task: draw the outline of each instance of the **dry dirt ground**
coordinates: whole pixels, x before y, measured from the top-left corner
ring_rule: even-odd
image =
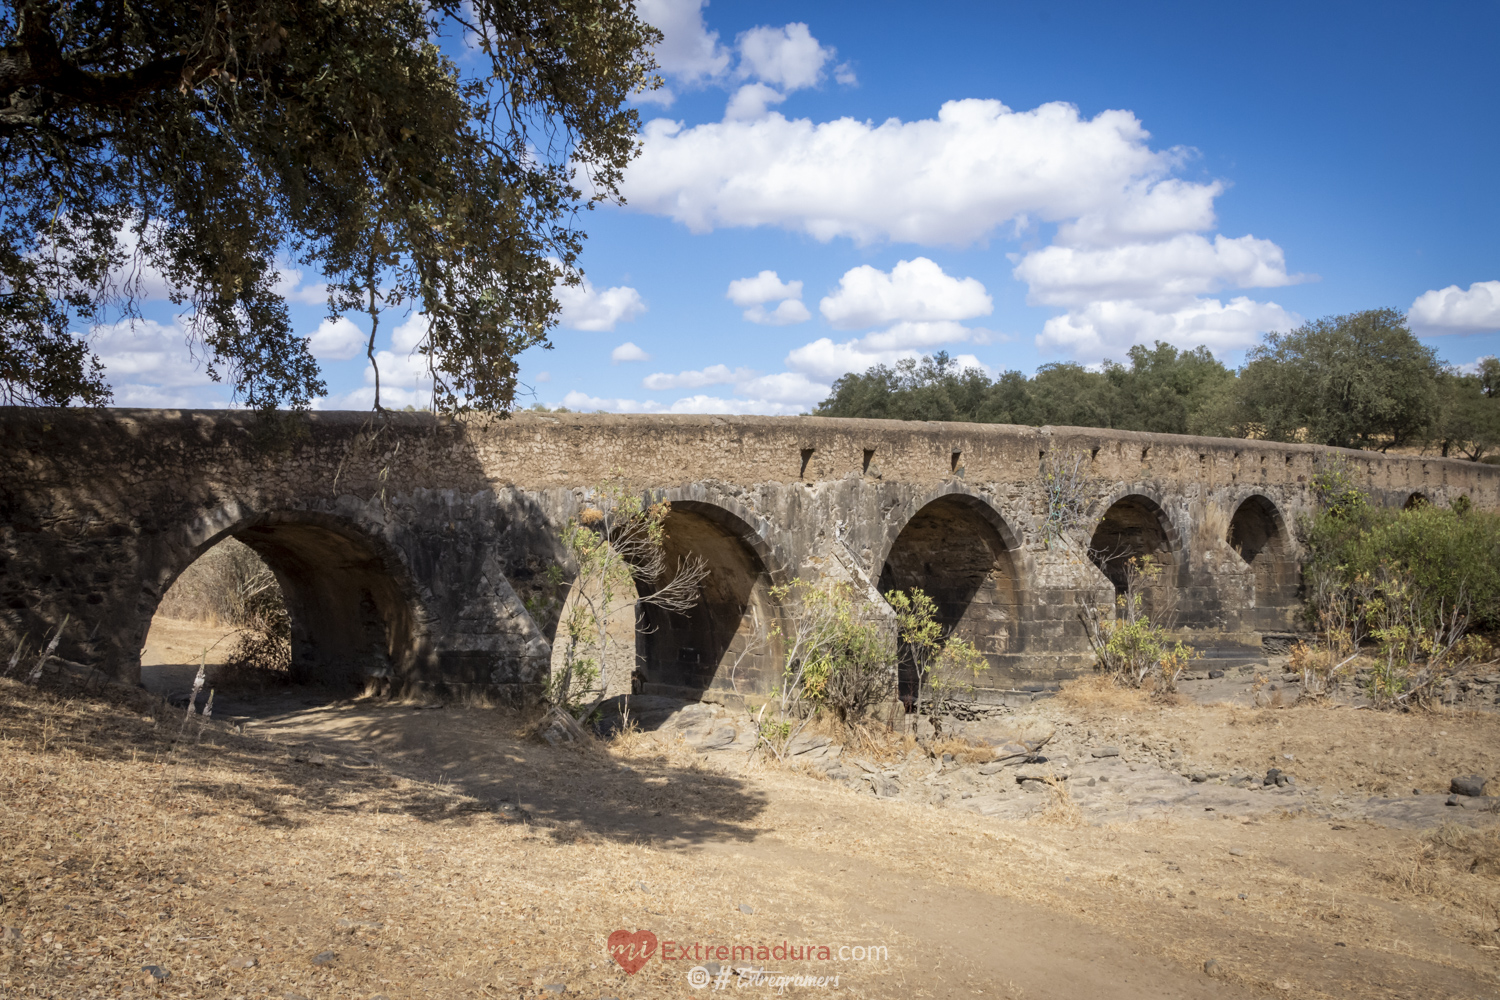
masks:
[[[859,997],[1493,997],[1500,991],[1500,847],[1492,810],[1441,806],[1438,790],[1454,774],[1500,772],[1500,721],[1492,714],[1399,715],[1329,708],[1164,707],[1083,687],[989,723],[1021,736],[1053,731],[1074,761],[1055,760],[1058,791],[1025,792],[1006,774],[973,778],[966,764],[913,763],[900,743],[857,751],[924,797],[882,798],[812,767],[785,768],[739,752],[698,753],[679,735],[631,735],[603,745],[549,747],[525,736],[525,720],[501,709],[321,699],[307,691],[245,701],[243,736],[221,721],[203,726],[151,694],[50,677],[39,690],[0,680],[0,997],[537,997],[665,997],[839,993]],[[1177,770],[1261,771],[1292,754],[1295,791],[1254,791],[1182,778]],[[609,957],[606,940],[614,930],[649,930],[674,949],[628,976]],[[782,944],[831,948],[830,960],[676,958],[684,949]],[[1371,819],[1399,790],[1432,807]],[[761,982],[723,975],[720,964],[767,970]],[[822,977],[823,985],[781,987],[773,974]],[[1244,798],[1239,807],[1204,809],[1202,795]],[[839,947],[875,949],[873,960],[839,959]],[[1121,757],[1094,759],[1087,748],[1109,742]]]

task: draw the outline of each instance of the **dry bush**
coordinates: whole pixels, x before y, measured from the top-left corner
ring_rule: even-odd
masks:
[[[958,761],[964,763],[987,763],[995,757],[994,749],[986,744],[974,744],[962,738],[949,737],[929,743],[929,751],[934,755],[940,757],[945,754],[950,754]]]
[[[1148,708],[1150,701],[1149,692],[1143,689],[1121,687],[1110,675],[1096,674],[1067,681],[1060,686],[1059,697],[1063,703],[1073,708],[1098,711],[1136,711]]]
[[[1078,806],[1072,799],[1065,781],[1049,774],[1042,779],[1049,789],[1049,800],[1043,808],[1033,814],[1033,818],[1038,821],[1071,829],[1081,825],[1082,815]]]
[[[166,617],[215,625],[245,625],[251,609],[249,605],[257,595],[268,588],[274,589],[279,601],[280,591],[271,572],[253,550],[233,538],[226,538],[205,553],[180,574],[159,603],[156,613]]]

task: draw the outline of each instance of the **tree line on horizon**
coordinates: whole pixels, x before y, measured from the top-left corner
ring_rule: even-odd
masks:
[[[1316,320],[1291,331],[1266,335],[1237,371],[1224,366],[1205,346],[1183,351],[1163,342],[1129,349],[1128,364],[1107,360],[1096,370],[1071,361],[1042,364],[1033,376],[1007,370],[994,379],[981,369],[963,367],[945,352],[843,375],[813,413],[822,416],[1090,427],[1323,444],[1360,449],[1435,448],[1444,456],[1486,461],[1500,454],[1500,360],[1486,357],[1472,373],[1442,365],[1433,349],[1420,343],[1397,310],[1378,309]]]

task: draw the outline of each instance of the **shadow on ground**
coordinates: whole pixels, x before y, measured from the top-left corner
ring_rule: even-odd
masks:
[[[205,724],[197,715],[183,725],[186,710],[144,690],[61,676],[48,678],[40,691],[15,682],[0,682],[0,727],[54,741],[86,759],[166,759],[199,766],[192,782],[250,823],[295,828],[306,813],[402,813],[427,822],[528,822],[562,840],[592,835],[619,841],[690,847],[709,841],[754,840],[766,797],[737,777],[662,760],[619,764],[598,745],[551,748],[524,736],[525,720],[509,710],[447,706],[419,707],[377,699],[328,701],[328,692],[285,688],[262,697],[239,696],[244,734],[222,720]],[[90,702],[126,705],[134,715],[87,710]],[[220,775],[256,772],[255,786]]]

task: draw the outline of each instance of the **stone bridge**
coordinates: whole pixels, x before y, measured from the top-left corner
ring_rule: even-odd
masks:
[[[1465,462],[1260,442],[1086,429],[812,418],[519,414],[508,420],[447,420],[424,414],[315,413],[272,429],[241,413],[137,410],[0,410],[0,665],[24,636],[35,646],[65,621],[57,657],[128,680],[138,679],[140,651],[158,602],[177,576],[207,549],[231,535],[257,551],[278,578],[292,615],[294,664],[307,679],[339,684],[388,675],[403,685],[533,692],[548,672],[554,631],[571,582],[559,531],[596,485],[611,479],[670,502],[669,554],[697,553],[711,568],[699,605],[688,614],[642,613],[633,663],[612,671],[612,685],[710,698],[761,694],[776,683],[778,650],[748,640],[754,628],[778,617],[771,588],[794,579],[850,581],[887,613],[876,592],[918,586],[936,598],[945,624],[974,640],[989,658],[984,697],[1046,685],[1086,669],[1091,660],[1079,610],[1111,604],[1129,558],[1149,554],[1167,569],[1148,599],[1175,608],[1176,628],[1211,655],[1253,657],[1297,628],[1299,554],[1294,525],[1311,504],[1310,480],[1324,464],[1341,457],[1381,504],[1403,505],[1419,494],[1437,504],[1465,496],[1482,508],[1500,508],[1500,468]],[[1048,474],[1075,472],[1083,514],[1060,533],[1048,530]]]

